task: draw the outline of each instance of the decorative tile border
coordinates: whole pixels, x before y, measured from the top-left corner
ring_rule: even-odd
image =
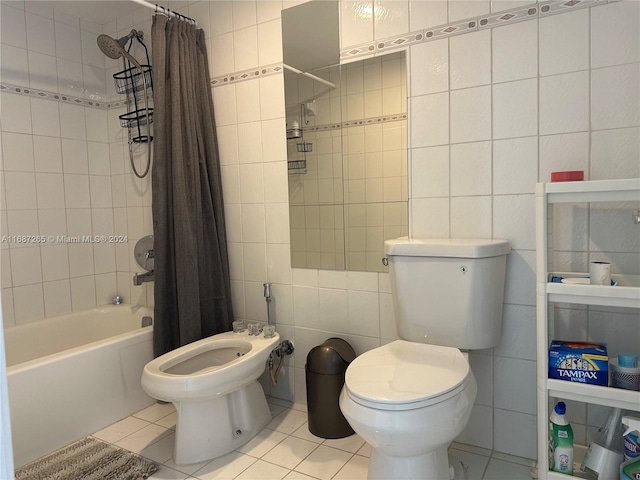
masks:
[[[348,47],[340,52],[340,59],[347,62],[362,56],[367,56],[403,48],[417,43],[433,41],[476,31],[500,26],[513,24],[524,21],[577,10],[620,1],[621,0],[553,0],[533,4],[515,9],[481,16],[405,34],[391,38]],[[210,84],[214,87],[282,72],[282,63],[230,74],[212,79]]]
[[[407,113],[398,113],[396,114],[386,115],[378,117],[372,117],[363,119],[359,119],[347,121],[341,123],[329,124],[303,128],[304,132],[316,133],[319,132],[337,130],[342,128],[346,128],[359,126],[363,126],[393,122],[405,120],[408,118]]]
[[[545,2],[540,4],[540,17],[544,17],[552,15],[564,13],[568,11],[572,11],[578,8],[585,8],[608,3],[607,0],[564,0],[560,1],[553,1]]]
[[[409,44],[405,39],[410,38],[417,38],[421,36],[421,40],[417,40],[411,43],[427,42],[464,34],[479,30],[515,23],[523,21],[576,10],[616,2],[621,0],[552,0],[515,9],[472,18],[411,33],[383,41],[353,46],[340,52],[340,58],[349,59],[365,55],[380,53],[404,47]]]
[[[274,64],[240,72],[231,73],[224,76],[213,78],[211,80],[212,87],[214,87],[238,82],[280,73],[284,70],[281,62],[277,64]]]
[[[46,99],[88,107],[96,108],[105,110],[127,106],[126,100],[110,101],[106,101],[89,99],[53,92],[16,85],[4,83],[0,83],[0,92],[4,92]]]
[[[340,58],[348,61],[357,57],[385,52],[406,47],[417,43],[428,42],[481,30],[519,22],[536,18],[543,18],[549,16],[620,1],[621,0],[552,0],[490,15],[485,15],[410,33],[391,38],[350,47],[340,52]],[[100,101],[40,90],[9,84],[0,84],[0,91],[43,98],[90,107],[104,109],[118,108],[126,105],[126,101]],[[216,87],[281,73],[283,69],[282,62],[239,72],[235,72],[211,79],[211,86]]]
[[[503,24],[511,24],[531,19],[537,17],[539,13],[539,6],[532,6],[516,10],[506,11],[508,12],[502,12],[498,14],[480,17],[479,24],[479,30],[505,25]]]

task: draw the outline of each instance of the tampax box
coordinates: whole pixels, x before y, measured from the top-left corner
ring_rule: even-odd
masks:
[[[608,358],[606,344],[602,344],[587,342],[572,342],[553,340],[549,348],[549,361],[548,374],[549,378],[595,385],[608,386]]]

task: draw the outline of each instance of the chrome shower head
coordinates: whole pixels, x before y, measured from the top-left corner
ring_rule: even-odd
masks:
[[[97,37],[97,42],[98,46],[103,53],[110,58],[117,59],[123,56],[136,66],[140,66],[139,64],[124,48],[128,41],[139,34],[136,30],[132,30],[128,35],[117,40],[108,35],[102,34]]]

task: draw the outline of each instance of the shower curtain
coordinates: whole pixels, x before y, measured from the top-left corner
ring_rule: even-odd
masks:
[[[152,186],[155,280],[154,353],[156,357],[183,345],[230,329],[233,318],[219,159],[207,54],[204,33],[188,22],[155,14],[152,29],[152,55],[154,99],[154,124]]]

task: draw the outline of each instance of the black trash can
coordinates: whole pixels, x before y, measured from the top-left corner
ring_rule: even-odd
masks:
[[[356,357],[355,353],[350,344],[339,338],[330,338],[322,344],[311,349],[308,355],[305,368],[306,372],[307,406],[308,410],[308,427],[310,432],[319,437],[331,439],[342,438],[349,436],[355,433],[341,412],[339,405],[339,396],[345,380],[345,373],[348,366]]]

